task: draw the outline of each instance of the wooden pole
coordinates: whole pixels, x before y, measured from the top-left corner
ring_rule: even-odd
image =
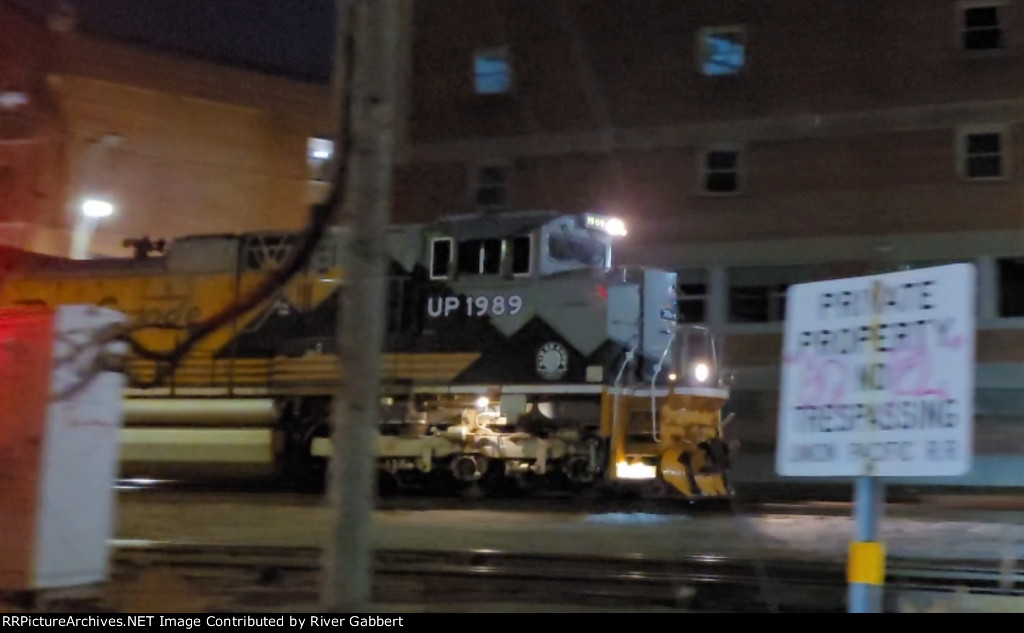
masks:
[[[344,162],[346,182],[339,222],[347,226],[352,242],[342,262],[344,280],[339,305],[339,345],[343,378],[333,405],[333,449],[329,472],[328,491],[334,518],[327,543],[323,599],[325,610],[332,612],[351,612],[363,609],[371,602],[373,547],[368,536],[375,495],[375,445],[379,413],[380,383],[380,357],[384,338],[385,276],[386,270],[385,230],[390,220],[397,84],[399,0],[341,0],[339,7],[352,6],[351,25],[353,36],[352,83],[350,87],[351,133],[348,156],[337,156]],[[339,28],[344,28],[345,13],[339,9]]]

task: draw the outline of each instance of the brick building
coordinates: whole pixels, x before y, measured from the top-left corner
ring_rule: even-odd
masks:
[[[0,236],[6,242],[50,252],[67,252],[86,196],[111,200],[117,212],[99,222],[90,247],[94,254],[127,254],[122,240],[135,237],[170,238],[183,234],[296,229],[305,223],[307,203],[325,190],[307,159],[309,139],[331,134],[328,112],[329,89],[327,83],[271,74],[108,38],[79,29],[75,14],[53,14],[43,19],[0,0],[0,159],[0,225],[8,228]]]

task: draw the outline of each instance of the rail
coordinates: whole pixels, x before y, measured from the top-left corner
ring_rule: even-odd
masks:
[[[500,602],[608,608],[659,608],[676,610],[840,612],[845,611],[845,566],[837,561],[745,558],[709,555],[662,559],[642,556],[602,557],[527,554],[489,550],[449,551],[419,550],[380,550],[376,551],[374,599],[381,603],[449,605],[455,611],[460,605]],[[192,609],[244,612],[315,608],[319,591],[320,549],[142,542],[118,544],[113,553],[114,580],[105,599],[125,598],[148,572],[174,573],[179,584],[188,585]],[[902,598],[927,596],[939,601],[956,597],[965,611],[963,597],[999,597],[1024,604],[1024,572],[1001,565],[998,561],[960,560],[934,561],[894,559],[888,562],[886,583],[887,611],[900,610]],[[158,609],[182,608],[166,590],[166,578],[149,590]],[[54,604],[52,608],[68,610],[68,604]]]

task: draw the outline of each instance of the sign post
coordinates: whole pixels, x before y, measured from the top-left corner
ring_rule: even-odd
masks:
[[[850,613],[881,612],[885,553],[877,534],[884,501],[884,478],[961,476],[970,470],[972,457],[975,350],[975,270],[971,264],[956,264],[887,274],[794,285],[788,289],[780,396],[776,471],[783,477],[855,477],[854,499],[855,539],[851,544],[847,571]]]

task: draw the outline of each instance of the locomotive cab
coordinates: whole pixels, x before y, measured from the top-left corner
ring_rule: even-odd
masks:
[[[625,226],[620,220],[589,214],[567,215],[546,211],[530,211],[496,215],[470,215],[449,217],[427,228],[425,232],[428,245],[429,279],[436,280],[471,282],[488,280],[535,279],[572,271],[589,270],[604,270],[611,267],[612,239],[625,234]]]

